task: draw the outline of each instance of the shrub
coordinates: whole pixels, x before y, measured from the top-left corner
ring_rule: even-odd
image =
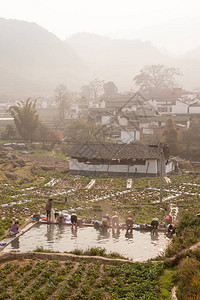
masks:
[[[177,294],[180,299],[198,299],[197,296],[200,291],[200,262],[196,259],[188,257],[181,261],[181,262],[178,268],[178,272],[177,276],[178,282],[178,289]]]

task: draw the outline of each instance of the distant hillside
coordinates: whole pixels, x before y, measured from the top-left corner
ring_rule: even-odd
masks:
[[[36,24],[22,21],[0,19],[0,70],[1,74],[0,87],[0,97],[4,94],[24,96],[34,96],[47,95],[53,92],[56,86],[62,83],[74,89],[79,88],[85,73],[81,60],[73,49],[66,43],[62,41],[53,34]]]
[[[127,89],[134,86],[133,81],[134,76],[146,65],[153,64],[163,64],[167,66],[180,68],[184,76],[180,78],[178,83],[188,89],[192,89],[200,86],[200,61],[184,57],[176,57],[155,47],[148,41],[144,42],[140,40],[132,40],[114,39],[87,33],[78,33],[66,40],[77,53],[85,63],[94,77],[101,79],[114,81],[120,89]]]
[[[199,59],[200,61],[200,47],[198,47],[194,49],[187,52],[183,55],[183,57],[189,59],[187,58],[195,59]]]
[[[113,39],[97,35],[86,33],[75,34],[66,41],[61,40],[53,34],[36,24],[23,21],[0,19],[0,71],[1,75],[0,84],[0,102],[6,98],[22,98],[52,95],[57,85],[62,84],[67,85],[69,89],[76,91],[83,85],[88,83],[92,79],[97,78],[109,81],[114,81],[121,91],[129,89],[134,86],[133,79],[138,73],[140,69],[149,64],[163,64],[167,66],[180,68],[184,75],[179,81],[180,85],[187,89],[191,89],[200,87],[200,49],[197,49],[183,56],[177,57],[173,56],[166,52],[153,46],[149,41],[144,42],[138,39],[127,40],[123,39]]]
[[[87,33],[82,33],[71,36],[67,41],[78,54],[88,67],[94,76],[102,79],[114,81],[121,88],[128,88],[133,86],[133,78],[145,64],[161,63],[164,59],[166,62],[166,55],[161,52],[156,48],[152,46],[150,42],[143,42],[139,40],[132,40],[112,39],[105,37]]]

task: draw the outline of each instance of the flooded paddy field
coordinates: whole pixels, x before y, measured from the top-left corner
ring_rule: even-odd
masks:
[[[107,253],[116,252],[135,261],[144,261],[155,257],[161,253],[167,242],[167,240],[164,233],[160,232],[156,235],[151,235],[151,232],[133,230],[132,233],[127,234],[126,230],[114,231],[111,229],[105,232],[97,230],[92,227],[84,227],[80,228],[76,231],[72,230],[71,226],[64,225],[60,226],[56,224],[46,224],[38,223],[22,235],[13,240],[3,251],[34,251],[37,247],[42,247],[49,250],[61,252],[68,252],[77,249],[86,250],[92,247],[106,248]]]

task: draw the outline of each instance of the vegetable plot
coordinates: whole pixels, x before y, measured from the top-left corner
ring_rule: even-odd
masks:
[[[133,264],[124,264],[119,266],[103,264],[96,262],[92,263],[63,261],[32,260],[23,260],[6,263],[1,265],[0,274],[0,287],[1,299],[11,299],[15,300],[30,299],[38,300],[49,299],[121,299],[158,299],[159,295],[158,279],[164,269],[161,263],[152,263],[150,262],[142,264],[137,263]]]

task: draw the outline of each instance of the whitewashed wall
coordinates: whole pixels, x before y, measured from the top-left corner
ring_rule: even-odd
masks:
[[[119,123],[119,125],[127,126],[128,124],[128,119],[123,117],[118,117]]]
[[[186,104],[182,102],[177,100],[176,103],[176,105],[172,105],[172,113],[180,114],[183,113],[187,114],[188,112],[188,104]]]
[[[121,173],[127,174],[128,169],[128,165],[109,165],[111,166],[105,165],[96,165],[84,164],[83,162],[79,162],[75,159],[70,159],[69,164],[70,170],[73,171],[79,171],[96,172],[100,172],[104,173],[108,172]],[[140,165],[130,166],[129,169],[129,173],[148,174],[157,174],[157,160],[147,160],[145,164],[146,165]]]
[[[153,135],[154,131],[153,128],[143,128],[143,134],[149,135]]]
[[[124,143],[128,143],[136,141],[140,141],[140,131],[136,130],[121,130],[121,141]]]
[[[200,106],[193,106],[195,107],[190,106],[189,108],[189,112],[190,114],[192,113],[196,114],[194,113],[200,113]]]
[[[109,116],[102,116],[102,125],[109,124],[111,120],[111,117]]]
[[[165,173],[167,174],[173,172],[175,167],[174,162],[170,161],[172,162],[170,162],[166,165],[165,166]]]

